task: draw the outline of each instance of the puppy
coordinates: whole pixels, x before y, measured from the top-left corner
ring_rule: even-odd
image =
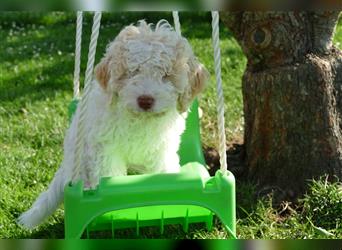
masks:
[[[129,174],[158,173],[172,173],[180,171],[178,152],[181,135],[185,128],[185,122],[187,110],[194,99],[204,88],[208,77],[208,73],[204,66],[197,61],[187,40],[176,33],[168,23],[162,20],[154,28],[144,21],[140,21],[137,26],[130,25],[123,29],[115,39],[107,48],[104,56],[100,62],[95,68],[95,79],[91,87],[86,105],[86,113],[84,123],[86,133],[83,139],[84,145],[81,161],[81,166],[79,178],[84,180],[86,188],[91,189],[96,188],[102,176],[121,176]],[[74,169],[77,129],[80,113],[79,106],[64,139],[64,159],[47,190],[40,195],[29,210],[23,213],[18,219],[18,224],[26,228],[33,228],[40,224],[44,219],[53,213],[62,201],[64,187],[71,181]]]

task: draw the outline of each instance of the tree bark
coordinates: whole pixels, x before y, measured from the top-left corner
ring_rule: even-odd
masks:
[[[307,180],[327,174],[331,177],[335,175],[342,179],[342,52],[331,44],[338,17],[340,12],[327,11],[325,12],[221,12],[221,19],[230,30],[239,43],[248,60],[247,66],[243,78],[243,95],[245,128],[244,132],[245,164],[248,168],[248,176],[257,182],[261,187],[276,187],[286,191],[292,195],[302,194],[306,187]]]

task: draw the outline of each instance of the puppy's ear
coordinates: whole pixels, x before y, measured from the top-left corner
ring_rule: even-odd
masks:
[[[132,25],[131,25],[124,28],[114,40],[114,41],[110,43],[106,50],[105,56],[101,60],[99,64],[95,68],[95,75],[97,80],[101,86],[104,90],[108,90],[109,87],[116,87],[114,86],[108,86],[111,76],[111,72],[113,79],[118,79],[124,74],[126,66],[125,65],[124,54],[125,48],[124,48],[127,41],[134,38],[139,33],[139,29]]]
[[[95,68],[95,76],[97,80],[101,86],[104,90],[107,90],[108,84],[110,78],[109,63],[109,59],[105,57],[106,58],[101,59],[100,63],[97,64]]]
[[[191,91],[191,95],[193,100],[198,94],[199,94],[203,91],[206,86],[207,81],[208,81],[210,76],[208,71],[204,66],[203,64],[196,62],[195,67],[194,74],[191,76],[193,77],[191,81],[190,79]]]
[[[203,64],[199,63],[197,59],[193,58],[189,60],[188,65],[189,66],[188,79],[189,83],[184,92],[179,98],[179,110],[182,112],[186,112],[192,103],[196,96],[197,96],[203,91],[210,76],[209,73]]]

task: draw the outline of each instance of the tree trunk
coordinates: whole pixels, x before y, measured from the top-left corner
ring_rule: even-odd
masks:
[[[335,175],[342,179],[342,52],[332,45],[332,38],[340,12],[221,12],[221,20],[228,26],[239,43],[248,59],[248,63],[243,78],[243,90],[245,130],[244,135],[245,157],[245,164],[248,168],[248,176],[263,187],[276,187],[287,191],[291,195],[301,194],[305,189],[308,180],[326,174],[331,177]]]

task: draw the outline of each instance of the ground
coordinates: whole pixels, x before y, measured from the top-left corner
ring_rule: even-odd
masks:
[[[72,98],[72,86],[74,55],[75,13],[17,13],[13,12],[0,14],[0,191],[0,238],[60,238],[64,237],[63,210],[59,209],[45,224],[32,232],[22,230],[15,223],[15,218],[31,205],[37,195],[46,188],[61,161],[63,136],[68,124],[67,115],[67,107]],[[324,178],[311,184],[311,188],[306,197],[294,203],[273,201],[272,197],[256,192],[254,184],[237,179],[237,237],[242,238],[342,238],[342,221],[338,219],[341,214],[342,191],[340,183],[331,184],[326,182]],[[202,141],[211,174],[218,168],[218,157],[215,149],[217,140],[216,115],[216,104],[210,17],[209,13],[187,13],[180,15],[183,35],[188,38],[200,60],[207,66],[212,75],[209,87],[200,100],[200,104],[204,114],[201,121]],[[238,45],[227,29],[221,26],[222,74],[224,85],[229,165],[238,178],[241,169],[239,150],[241,149],[243,129],[241,82],[246,60]],[[103,17],[97,52],[96,61],[101,57],[108,42],[112,40],[122,27],[143,18],[150,22],[165,18],[171,21],[171,13],[106,13]],[[156,229],[145,229],[140,237],[167,238],[224,238],[226,235],[220,224],[216,222],[216,226],[212,232],[207,232],[198,225],[190,227],[190,233],[184,235],[178,226],[168,227],[165,235],[159,235]],[[86,15],[82,48],[82,73],[85,69],[91,24],[91,17]],[[342,22],[339,23],[335,37],[335,45],[342,48]],[[117,235],[123,238],[135,238],[133,231],[121,231]]]

